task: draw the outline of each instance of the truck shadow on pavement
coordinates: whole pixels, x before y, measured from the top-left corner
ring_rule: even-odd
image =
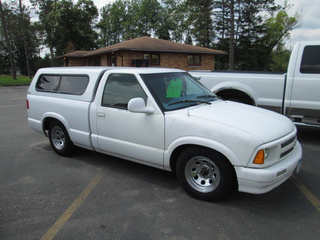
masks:
[[[116,172],[121,175],[125,178],[127,177],[141,180],[146,182],[146,184],[149,183],[155,184],[170,189],[176,189],[180,188],[179,184],[177,181],[174,173],[151,167],[123,159],[100,153],[80,148],[77,148],[75,153],[68,158],[75,159],[73,160],[84,162],[87,164],[93,165],[97,167],[106,169],[109,172]]]
[[[57,156],[60,160],[69,162],[67,164],[79,167],[91,166],[100,169],[106,169],[108,173],[105,178],[109,177],[111,173],[118,176],[125,181],[133,181],[137,180],[141,184],[152,184],[151,191],[161,191],[161,194],[167,195],[168,193],[178,201],[181,200],[201,203],[201,201],[192,198],[183,191],[178,182],[174,173],[132,162],[119,158],[80,148],[77,148],[74,154],[68,157],[63,157]],[[288,213],[299,209],[299,204],[305,201],[296,187],[290,179],[275,189],[267,193],[258,195],[243,193],[235,191],[227,198],[221,201],[212,203],[217,206],[226,207],[235,207],[254,212],[257,211],[263,214],[273,214],[277,215],[284,212]],[[310,145],[319,146],[320,140],[320,129],[317,129],[299,126],[298,131],[298,140],[304,145]],[[43,142],[35,147],[55,154],[51,148],[49,142]]]
[[[200,200],[194,199],[182,190],[178,182],[174,173],[132,162],[122,159],[79,148],[75,154],[71,156],[72,159],[94,165],[98,167],[104,168],[108,171],[116,172],[116,174],[120,175],[124,178],[132,179],[156,186],[164,192],[171,191],[169,192],[175,191],[174,197],[178,198],[189,199],[192,201],[203,202]],[[256,194],[250,194],[239,192],[236,190],[230,194],[227,198],[211,203],[218,205],[227,207],[228,206],[234,206],[246,208],[248,210],[252,208],[254,209],[258,206],[263,206],[264,211],[267,209],[275,213],[282,209],[295,204],[292,200],[294,198],[299,194],[293,183],[289,179],[286,182],[268,193],[255,195]]]

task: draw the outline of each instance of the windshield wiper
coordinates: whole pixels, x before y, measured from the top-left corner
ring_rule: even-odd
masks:
[[[211,98],[217,98],[217,96],[213,95],[208,95],[210,94],[206,95],[201,95],[196,97],[199,98],[206,98],[204,97]]]
[[[185,100],[182,100],[174,102],[168,104],[168,106],[180,103],[186,103],[184,102],[189,103],[203,103],[211,105],[209,104],[212,104],[208,101],[194,100],[187,99],[183,99]]]

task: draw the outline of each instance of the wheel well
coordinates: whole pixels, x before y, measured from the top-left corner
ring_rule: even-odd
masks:
[[[43,124],[43,130],[46,136],[48,136],[47,130],[48,132],[49,128],[49,127],[52,121],[57,120],[55,121],[60,121],[55,118],[49,117],[48,117],[44,119]]]
[[[256,105],[254,99],[251,97],[246,93],[241,90],[233,89],[226,89],[215,93],[222,98],[226,100],[234,101],[247,104],[250,105]]]
[[[179,156],[184,150],[190,147],[195,146],[197,145],[183,145],[178,147],[173,151],[172,155],[171,153],[170,162],[170,167],[173,172],[175,172],[176,168],[176,163]]]
[[[176,167],[176,163],[178,158],[183,151],[188,148],[195,147],[199,147],[209,149],[211,151],[213,151],[221,155],[232,165],[228,159],[227,157],[226,157],[221,153],[211,148],[205,147],[200,145],[192,144],[185,144],[187,145],[182,145],[176,148],[171,155],[170,160],[170,167],[173,172],[175,172]]]

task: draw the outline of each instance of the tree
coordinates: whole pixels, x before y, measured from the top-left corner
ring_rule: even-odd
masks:
[[[283,43],[278,43],[275,49],[274,48],[272,52],[270,55],[270,60],[267,65],[265,70],[269,70],[275,72],[285,72],[287,69],[291,53],[291,50],[286,48],[285,47]]]
[[[1,33],[0,36],[0,75],[3,74],[10,74],[10,63],[9,58],[7,54],[6,44],[4,39]]]
[[[160,3],[156,0],[141,0],[139,1],[133,1],[134,4],[136,9],[137,9],[136,14],[138,35],[143,36],[155,34],[160,26],[160,16],[162,13],[162,9]]]
[[[100,47],[104,47],[108,45],[112,45],[121,42],[125,35],[131,33],[128,28],[127,23],[132,21],[129,21],[130,17],[129,11],[129,2],[125,1],[117,0],[113,4],[109,4],[105,6],[101,9],[101,20],[98,22],[97,27],[100,31]]]
[[[271,11],[271,17],[267,18],[265,22],[263,27],[264,33],[262,37],[261,37],[252,44],[252,48],[253,48],[255,52],[252,52],[255,62],[251,61],[247,62],[251,62],[251,66],[255,66],[256,70],[261,70],[268,71],[274,69],[276,65],[272,62],[280,59],[284,59],[288,57],[288,52],[285,48],[284,40],[290,36],[290,31],[298,26],[299,18],[297,13],[291,17],[287,15],[286,9],[291,6],[288,6],[285,2],[285,6],[276,11]],[[279,70],[279,66],[286,66],[282,64],[277,63]],[[277,54],[280,57],[276,57]]]
[[[290,7],[285,1],[285,6],[277,12],[266,21],[266,33],[262,40],[264,47],[265,45],[266,56],[270,56],[274,49],[277,47],[276,51],[280,52],[284,52],[284,43],[283,43],[285,39],[289,38],[291,30],[298,27],[299,20],[299,16],[296,12],[293,16],[289,16],[286,11]],[[267,59],[270,60],[270,58]]]
[[[278,11],[279,7],[275,5],[274,0],[258,0],[256,1],[242,1],[236,8],[237,29],[236,33],[235,50],[236,57],[235,58],[235,67],[240,70],[263,70],[264,60],[267,57],[262,55],[260,51],[263,45],[260,45],[262,39],[266,33],[265,24],[265,20],[270,12]],[[244,9],[240,13],[239,9]]]
[[[170,24],[165,14],[165,10],[157,0],[134,0],[128,1],[118,0],[113,3],[105,6],[101,9],[101,18],[97,26],[100,31],[101,36],[100,43],[103,46],[111,45],[126,40],[143,36],[150,35],[158,36],[163,39],[170,39],[169,28]]]
[[[176,42],[183,43],[187,42],[191,34],[190,24],[188,24],[189,12],[188,7],[183,0],[167,0],[163,1],[164,6],[163,17],[165,20],[161,20],[164,24],[161,26],[165,28],[169,35],[169,39],[168,37],[167,40],[172,40]],[[192,38],[191,41],[192,43]]]
[[[234,16],[235,18],[234,9],[234,0],[231,0],[230,3],[230,32],[229,49],[229,70],[234,70],[234,57],[235,59],[234,53],[235,55],[234,49],[235,45],[234,38],[235,31],[234,26],[235,28]]]
[[[90,50],[97,48],[97,44],[96,41],[97,37],[97,33],[94,28],[96,24],[96,20],[98,16],[98,10],[93,1],[91,0],[78,0],[77,4],[74,6],[76,15],[74,20],[76,24],[76,31],[75,29],[76,34],[75,39],[73,39],[74,44],[75,44],[77,49]]]
[[[1,0],[0,1],[0,7],[1,23],[5,40],[8,53],[10,61],[11,71],[12,77],[15,81],[17,79],[16,74],[16,69],[14,61],[14,58],[11,46],[11,44],[7,27],[7,21],[6,16],[7,18],[8,14],[6,14],[6,11],[3,7]],[[7,5],[6,8],[7,9],[8,9]]]
[[[30,13],[28,9],[23,5],[21,0],[17,1],[10,1],[10,20],[7,25],[10,33],[10,40],[12,49],[14,56],[15,66],[19,69],[20,73],[27,76],[31,78],[32,75],[31,62],[34,57],[39,54],[38,50],[39,44],[37,33],[33,25],[30,20]]]
[[[25,23],[24,18],[27,17],[28,19],[29,15],[30,14],[26,14],[26,9],[24,5],[22,5],[22,0],[19,0],[19,15],[20,19],[19,24],[21,26],[22,30],[22,36],[24,47],[25,54],[26,60],[27,71],[29,79],[31,79],[31,72],[30,68],[29,55],[27,46],[26,31],[26,27],[24,23]]]
[[[184,3],[189,7],[189,14],[188,21],[192,27],[191,32],[197,43],[197,45],[208,48],[212,46],[215,36],[213,30],[213,23],[212,18],[213,4],[212,0],[188,0]]]
[[[39,32],[39,37],[44,40],[42,40],[42,44],[46,45],[49,48],[51,61],[51,66],[55,66],[55,56],[53,43],[54,33],[53,31],[54,27],[54,23],[52,19],[48,18],[48,14],[52,11],[53,7],[53,4],[57,2],[57,0],[30,0],[33,5],[33,6],[38,7],[38,11],[37,11],[39,18],[39,22],[35,23],[36,28]]]
[[[98,11],[92,0],[79,0],[76,5],[70,0],[41,0],[39,1],[33,1],[39,8],[39,17],[40,21],[38,25],[43,31],[43,35],[45,39],[44,43],[49,47],[52,57],[62,55],[70,51],[79,50],[94,50],[97,46],[96,42],[97,34],[94,29],[95,21],[98,15]]]
[[[286,14],[287,4],[283,7],[274,4],[274,0],[214,0],[213,6],[214,8],[213,14],[214,18],[214,30],[218,39],[215,44],[215,48],[229,52],[229,64],[227,68],[227,58],[224,56],[219,57],[217,63],[222,69],[255,70],[266,70],[266,62],[270,60],[271,52],[277,44],[281,43],[290,30],[292,30],[296,23],[294,20],[297,16],[291,18]]]
[[[275,54],[287,55],[282,41],[287,37],[290,31],[297,26],[298,16],[289,17],[286,11],[288,7],[287,2],[283,8],[274,4],[274,0],[135,0],[118,0],[104,6],[101,10],[101,16],[97,24],[98,11],[92,0],[79,0],[76,4],[74,0],[30,0],[37,9],[39,21],[34,24],[30,22],[30,13],[21,0],[12,0],[11,10],[6,4],[1,4],[1,32],[0,41],[4,43],[5,47],[0,48],[1,57],[7,56],[1,63],[1,68],[7,68],[10,61],[10,66],[16,66],[29,75],[35,63],[39,63],[38,52],[40,45],[44,45],[50,49],[51,65],[54,65],[55,56],[76,50],[92,50],[114,44],[122,41],[147,35],[182,43],[193,44],[204,47],[217,49],[229,52],[229,57],[225,55],[216,57],[216,69],[261,70],[274,69],[282,64],[274,63],[278,59]]]

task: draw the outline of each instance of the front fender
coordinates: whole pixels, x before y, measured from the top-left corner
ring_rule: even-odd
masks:
[[[167,149],[165,150],[164,155],[164,169],[170,171],[172,170],[170,166],[171,157],[174,151],[178,148],[184,146],[191,145],[205,147],[216,151],[220,153],[226,157],[230,162],[232,165],[236,166],[240,165],[240,161],[236,155],[231,149],[224,145],[218,142],[208,139],[197,137],[183,137],[176,139],[170,143]]]

